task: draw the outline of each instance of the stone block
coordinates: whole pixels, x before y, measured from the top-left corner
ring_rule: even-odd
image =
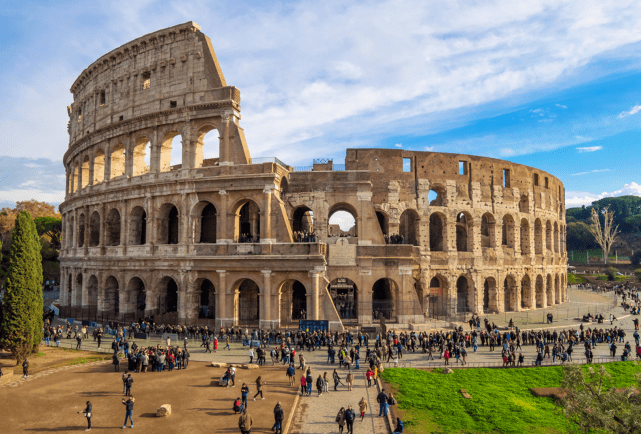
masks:
[[[454,372],[451,368],[444,368],[443,373],[446,374],[450,374]]]
[[[156,416],[159,417],[165,417],[170,415],[171,413],[171,405],[169,404],[163,404],[157,409]]]
[[[258,365],[254,364],[244,364],[246,365],[241,365],[241,368],[244,369],[258,369],[259,367]]]
[[[227,363],[217,362],[212,362],[211,365],[213,367],[224,368],[228,367],[228,365]]]

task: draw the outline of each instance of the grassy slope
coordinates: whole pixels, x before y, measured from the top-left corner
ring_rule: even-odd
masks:
[[[561,366],[535,368],[487,369],[455,370],[453,374],[443,375],[440,369],[431,372],[406,368],[386,369],[382,374],[383,379],[392,385],[398,392],[395,396],[398,402],[398,408],[405,412],[406,425],[412,434],[439,433],[539,433],[572,432],[572,427],[555,405],[551,398],[538,398],[533,396],[528,389],[534,387],[559,387],[563,374]],[[626,387],[634,383],[634,372],[641,372],[641,366],[637,366],[632,362],[606,364],[606,367],[613,377],[616,387]],[[473,398],[468,400],[462,397],[459,389],[466,389]]]

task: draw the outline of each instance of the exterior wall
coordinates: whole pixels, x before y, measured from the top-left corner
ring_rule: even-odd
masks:
[[[308,319],[329,319],[333,325],[378,323],[378,315],[388,315],[391,323],[424,324],[426,316],[454,319],[458,313],[535,309],[567,300],[564,187],[559,180],[546,172],[505,161],[475,156],[385,149],[347,149],[344,171],[333,170],[333,164],[316,164],[312,170],[298,172],[276,159],[251,160],[240,123],[240,91],[226,85],[209,40],[190,22],[141,37],[105,55],[83,72],[73,85],[74,102],[70,107],[70,145],[63,162],[67,170],[67,196],[60,208],[63,217],[62,280],[61,305],[116,315],[159,315],[175,308],[174,321],[191,322],[198,318],[204,279],[214,285],[211,314],[218,325],[253,323],[275,328],[293,320],[294,286],[297,281],[297,306],[304,306]],[[298,209],[312,211],[315,240],[308,243],[293,242]],[[337,278],[354,285],[353,315],[333,301],[330,289]],[[356,223],[347,239],[330,232],[329,218],[337,210],[351,213]],[[210,130],[219,135],[218,158],[203,159],[203,138]],[[174,136],[181,135],[182,164],[170,166],[168,154]],[[258,289],[257,298],[245,298],[249,278]],[[391,235],[397,235],[401,243],[387,244]],[[202,227],[216,229],[202,239]],[[149,150],[149,164],[145,163],[143,148]]]

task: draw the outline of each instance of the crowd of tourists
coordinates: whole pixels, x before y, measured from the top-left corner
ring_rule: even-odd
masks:
[[[396,234],[390,235],[392,236],[384,235],[386,244],[404,244],[404,236],[402,235]]]
[[[315,233],[314,232],[302,231],[297,231],[293,233],[294,241],[297,242],[316,242],[317,237]]]

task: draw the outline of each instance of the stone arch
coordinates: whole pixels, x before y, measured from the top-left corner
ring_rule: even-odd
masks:
[[[107,215],[105,222],[105,246],[117,246],[121,244],[121,219],[119,210],[115,208],[112,208]]]
[[[175,130],[172,130],[165,133],[161,142],[160,153],[160,172],[166,172],[179,168],[175,166],[182,165],[182,137],[179,131]],[[200,168],[202,165],[202,153],[200,159]]]
[[[331,206],[328,213],[328,236],[332,237],[339,236],[343,236],[358,237],[358,214],[355,207],[348,203],[340,202],[341,203],[336,203]],[[351,223],[353,219],[353,225],[348,227]],[[340,225],[341,221],[344,225]]]
[[[280,321],[282,325],[284,325],[292,321],[307,319],[308,304],[308,300],[310,296],[305,286],[300,280],[294,279],[287,279],[278,286],[279,290],[278,292],[281,300],[280,307]]]
[[[494,277],[487,277],[484,282],[483,307],[483,313],[499,313],[499,307],[498,292],[497,283]]]
[[[77,162],[73,165],[73,170],[71,178],[70,189],[70,193],[74,193],[78,190],[79,182],[79,166]]]
[[[147,217],[146,212],[142,206],[137,206],[132,209],[130,215],[130,228],[129,245],[142,245],[146,244],[147,240]]]
[[[199,288],[199,295],[198,318],[207,319],[216,319],[216,293],[214,284],[211,280],[204,278],[200,282],[196,282]]]
[[[532,308],[532,289],[531,280],[529,275],[525,274],[521,280],[520,296],[521,302],[521,309],[528,309]]]
[[[537,218],[535,221],[535,254],[540,255],[543,253],[543,229],[541,219]]]
[[[200,126],[196,134],[195,147],[194,151],[195,155],[195,168],[211,166],[215,166],[219,164],[219,156],[220,144],[219,133],[216,125],[211,124]]]
[[[278,184],[278,189],[277,189],[279,197],[282,199],[289,191],[289,185],[288,180],[286,176],[282,176],[279,183]]]
[[[306,232],[310,233],[313,232],[313,212],[308,206],[303,205],[297,207],[294,211],[292,217],[292,229],[294,233],[301,232]]]
[[[247,278],[241,278],[232,287],[234,295],[234,316],[238,321],[240,323],[257,323],[260,319],[260,288],[254,280]]]
[[[88,280],[87,287],[87,306],[95,312],[97,308],[98,302],[98,292],[99,288],[98,281],[97,277],[95,275],[91,275]]]
[[[466,275],[462,275],[456,280],[457,298],[456,313],[474,312],[474,292],[473,283]]]
[[[428,193],[428,198],[429,206],[445,206],[446,188],[441,185],[435,184],[430,186],[430,190]]]
[[[430,216],[430,221],[429,225],[430,231],[430,251],[445,251],[445,244],[446,238],[445,234],[446,222],[446,217],[441,213],[432,213]]]
[[[560,237],[559,236],[559,226],[558,222],[554,222],[554,239],[553,243],[554,247],[554,253],[559,254],[560,249],[559,242]]]
[[[506,312],[511,311],[518,311],[519,309],[518,303],[519,299],[518,294],[518,290],[515,277],[511,274],[506,276],[503,284],[504,300],[504,309]]]
[[[546,222],[546,250],[547,250],[551,253],[553,249],[552,241],[553,233],[551,222],[549,220],[547,221]]]
[[[375,282],[372,288],[372,314],[374,320],[378,320],[382,317],[387,321],[395,322],[397,313],[395,300],[398,299],[399,286],[394,280],[387,278],[382,278]]]
[[[87,154],[83,158],[81,168],[81,188],[83,189],[89,185],[89,174],[90,158]]]
[[[328,288],[331,297],[339,316],[343,320],[354,320],[357,318],[358,290],[356,284],[351,280],[347,278],[338,278],[333,280],[329,283]]]
[[[489,212],[487,212],[482,215],[481,222],[480,230],[481,238],[481,248],[496,248],[496,225],[494,216]]]
[[[84,213],[81,213],[78,218],[78,247],[82,247],[84,246],[85,238],[86,218]]]
[[[402,238],[404,244],[408,244],[418,246],[419,244],[419,229],[420,219],[418,213],[412,209],[407,209],[400,215],[399,226],[399,234]]]
[[[105,153],[102,148],[98,148],[95,154],[93,164],[93,174],[94,176],[93,183],[96,184],[104,181],[105,177]]]
[[[73,292],[74,294],[74,301],[73,305],[78,306],[82,306],[82,294],[83,278],[83,274],[79,272],[76,276],[76,286]]]
[[[429,312],[431,316],[435,317],[448,316],[451,310],[450,307],[449,283],[447,278],[440,274],[436,274],[430,281],[429,288]]]
[[[388,237],[389,233],[389,219],[386,213],[380,210],[377,210],[376,213],[377,220],[380,228],[384,237]]]
[[[260,229],[260,207],[256,202],[250,199],[243,199],[239,201],[232,208],[234,211],[234,241],[238,243],[243,242],[259,242],[261,234]]]
[[[171,203],[165,203],[159,208],[158,244],[178,244],[179,242],[180,215],[177,207]]]
[[[519,211],[522,213],[529,213],[529,197],[527,194],[523,194],[520,198],[519,205]]]
[[[215,205],[209,201],[199,201],[192,209],[191,214],[192,220],[195,224],[194,231],[194,242],[199,243],[216,243],[217,223],[217,218],[218,214]]]
[[[150,169],[151,143],[148,137],[142,136],[137,139],[134,146],[133,151],[133,176],[138,176],[143,175],[149,173]]]
[[[542,308],[546,307],[547,301],[544,285],[543,278],[541,275],[537,275],[536,279],[535,288],[535,300],[536,308]]]
[[[110,159],[110,179],[112,179],[125,175],[125,169],[126,153],[124,144],[118,142],[113,148],[111,152]]]
[[[147,308],[146,286],[142,278],[135,276],[130,279],[127,285],[126,313],[134,312],[140,316],[143,316],[145,311]]]
[[[170,276],[165,276],[159,281],[157,289],[158,301],[157,307],[160,313],[163,314],[171,313],[179,311],[179,298],[178,296],[179,288],[178,284],[174,278]]]
[[[502,235],[502,245],[508,248],[515,248],[515,233],[516,229],[515,225],[515,221],[511,214],[506,214],[503,216]]]
[[[525,218],[522,217],[520,227],[520,246],[522,255],[530,255],[531,251],[529,221]]]
[[[91,215],[89,229],[90,229],[89,236],[89,247],[95,247],[100,244],[100,214],[95,210]]]
[[[551,274],[547,275],[546,295],[547,301],[546,305],[549,306],[553,306],[555,303],[555,293],[553,281],[553,278]]]
[[[555,285],[554,289],[555,293],[555,299],[554,297],[555,304],[558,304],[562,302],[561,291],[561,286],[560,281],[559,274],[555,274]]]
[[[458,252],[469,252],[473,251],[473,217],[467,212],[458,212],[456,219],[456,244]]]
[[[103,312],[108,314],[108,316],[112,315],[117,316],[120,312],[119,287],[119,283],[116,277],[112,276],[108,276],[105,281],[103,292]]]

